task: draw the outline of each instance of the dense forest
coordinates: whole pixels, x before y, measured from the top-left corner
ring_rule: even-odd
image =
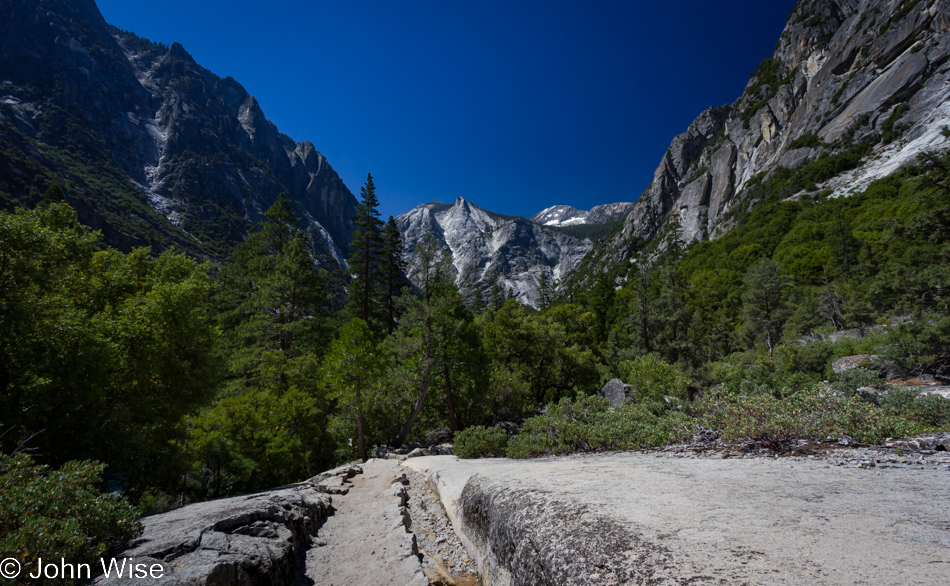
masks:
[[[136,517],[194,501],[298,482],[337,463],[367,457],[375,445],[399,448],[443,427],[455,434],[456,455],[522,458],[576,451],[633,449],[689,440],[700,432],[779,451],[798,439],[850,438],[865,443],[937,429],[950,430],[950,401],[886,383],[883,374],[950,374],[950,155],[924,154],[919,163],[844,199],[816,191],[811,175],[833,161],[758,178],[748,209],[735,209],[735,228],[716,240],[684,245],[673,221],[661,237],[642,244],[634,263],[604,271],[584,291],[544,284],[540,311],[521,306],[497,286],[486,299],[463,299],[452,278],[451,261],[433,241],[420,244],[417,287],[406,283],[401,238],[393,220],[382,222],[371,176],[363,187],[346,275],[318,269],[288,199],[279,198],[261,223],[223,264],[201,263],[182,251],[138,249],[126,254],[104,246],[98,233],[82,225],[56,185],[35,208],[0,213],[0,553],[29,561],[37,553],[79,561],[136,532]],[[632,399],[614,410],[596,392],[613,377],[631,385]],[[835,376],[833,359],[867,354],[867,365]]]

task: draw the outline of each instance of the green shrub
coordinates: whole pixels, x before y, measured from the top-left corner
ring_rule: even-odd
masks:
[[[878,354],[888,343],[888,334],[878,331],[871,331],[866,336],[857,338],[847,337],[842,337],[833,345],[835,358],[864,354]]]
[[[866,368],[861,367],[839,373],[832,385],[833,388],[847,396],[855,396],[860,394],[858,389],[869,387],[885,390],[885,382],[879,372]]]
[[[792,344],[781,347],[776,354],[777,361],[783,370],[791,372],[810,373],[823,376],[827,371],[834,354],[834,344],[827,341],[819,341],[801,345]]]
[[[626,450],[671,443],[684,435],[691,422],[690,418],[683,413],[667,410],[664,403],[652,401],[610,409],[608,400],[598,397],[586,397],[574,401],[564,399],[556,405],[550,405],[547,414],[528,419],[522,427],[521,432],[510,440],[507,454],[509,458],[528,458],[549,455],[602,450]]]
[[[848,397],[817,387],[793,393],[783,398],[777,398],[769,394],[744,395],[715,391],[704,397],[700,406],[703,425],[722,432],[721,438],[727,441],[747,439],[776,449],[786,442],[799,439],[817,441],[846,435],[864,443],[881,443],[885,438],[912,435],[919,428],[855,396]]]
[[[950,316],[938,317],[930,315],[921,317],[912,321],[904,323],[887,334],[886,357],[908,371],[923,372],[932,372],[939,367],[950,362]]]
[[[62,558],[71,563],[91,563],[105,553],[109,546],[131,538],[141,531],[137,511],[118,495],[101,493],[97,487],[105,465],[93,462],[67,462],[60,470],[50,471],[44,466],[36,465],[28,455],[18,454],[11,457],[0,455],[0,559],[11,557],[22,562],[22,576],[35,571],[36,559],[40,557],[56,560]]]
[[[890,416],[902,419],[913,425],[920,427],[919,431],[942,429],[950,424],[950,399],[937,395],[923,395],[919,389],[901,387],[886,383],[878,372],[864,368],[858,368],[840,373],[831,386],[845,396],[858,398],[879,408]]]
[[[647,355],[638,357],[632,361],[623,361],[618,368],[620,377],[623,381],[631,386],[631,390],[638,401],[650,399],[664,400],[668,397],[683,400],[688,399],[688,391],[689,379],[678,369],[653,355]]]
[[[790,143],[788,149],[793,150],[799,148],[817,148],[823,146],[824,144],[823,140],[815,134],[806,133]]]
[[[812,386],[817,382],[818,376],[812,373],[802,372],[793,372],[779,368],[774,362],[761,362],[749,364],[726,362],[721,362],[710,365],[710,376],[719,383],[718,388],[726,394],[749,395],[769,395],[780,398]]]
[[[453,449],[454,454],[460,458],[467,459],[504,456],[508,445],[508,436],[505,430],[493,427],[489,428],[481,426],[472,426],[455,434]]]
[[[901,418],[911,423],[929,429],[941,429],[950,424],[950,399],[937,395],[922,395],[920,391],[915,389],[891,386],[888,390],[876,397],[876,403],[883,410],[892,416]]]

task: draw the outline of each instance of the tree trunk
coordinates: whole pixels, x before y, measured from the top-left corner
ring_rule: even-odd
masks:
[[[459,431],[459,426],[457,416],[455,412],[450,379],[450,375],[447,360],[443,356],[443,362],[444,382],[445,380],[444,388],[446,395],[446,400],[450,429],[454,432]]]
[[[360,457],[364,463],[368,460],[365,447],[363,420],[361,395],[360,391],[357,387],[356,395],[357,401],[357,422],[358,444],[359,453]]]
[[[409,434],[416,419],[420,412],[429,389],[430,376],[431,372],[431,336],[426,342],[425,357],[425,366],[422,383],[422,387],[411,412],[409,418],[393,442],[393,448],[399,448],[404,443]]]

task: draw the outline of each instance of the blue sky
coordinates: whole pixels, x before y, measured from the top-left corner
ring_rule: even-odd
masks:
[[[337,1],[288,0],[264,3],[245,0],[96,0],[107,22],[157,42],[180,42],[198,62],[219,76],[232,76],[257,97],[266,116],[294,140],[312,140],[357,197],[368,171],[373,174],[384,218],[429,201],[453,201],[458,195],[498,213],[529,216],[550,205],[567,204],[586,209],[598,204],[634,200],[647,185],[668,143],[708,106],[732,103],[742,92],[751,72],[774,48],[795,0],[743,0],[640,2],[574,1]]]

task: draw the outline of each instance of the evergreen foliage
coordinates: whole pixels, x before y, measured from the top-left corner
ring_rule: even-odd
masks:
[[[497,427],[471,426],[455,435],[453,447],[454,454],[462,459],[486,458],[491,457],[503,457],[506,453],[509,437],[505,431]]]
[[[367,431],[365,417],[366,407],[374,402],[374,388],[379,385],[382,372],[373,336],[367,324],[358,318],[352,318],[341,330],[338,337],[332,344],[324,364],[323,381],[328,388],[330,398],[336,400],[337,410],[336,419],[345,419],[334,424],[338,434],[342,434],[345,445],[355,445],[360,459],[365,462],[368,458],[366,446]],[[347,431],[353,428],[352,422],[355,422],[355,434]]]
[[[754,342],[764,338],[768,348],[770,360],[773,356],[773,349],[781,338],[785,322],[789,317],[791,309],[788,297],[789,279],[781,265],[769,259],[762,259],[748,270],[744,277],[742,296],[742,318],[744,331]]]
[[[402,238],[394,218],[390,216],[383,230],[383,246],[384,276],[386,321],[387,333],[392,336],[396,326],[398,315],[398,297],[409,284],[405,276],[407,267],[406,261],[403,255],[403,247]]]
[[[199,471],[194,474],[201,493],[218,495],[235,490],[248,490],[283,484],[305,477],[332,459],[332,450],[327,441],[326,426],[330,405],[320,392],[315,375],[326,346],[328,309],[323,270],[317,268],[289,201],[282,194],[266,213],[266,220],[237,247],[219,274],[220,287],[216,297],[222,334],[217,350],[227,368],[217,400],[191,422],[193,449],[200,459]]]
[[[349,302],[354,316],[369,324],[372,330],[378,332],[382,329],[381,324],[383,319],[384,309],[381,302],[384,283],[383,224],[379,218],[378,203],[372,176],[368,174],[366,182],[361,189],[361,199],[357,207],[357,214],[354,220],[355,229],[350,246],[349,272],[353,279],[348,288],[351,292]]]
[[[137,249],[127,256],[112,249],[99,249],[99,235],[80,225],[74,211],[63,202],[10,213],[0,212],[0,426],[3,451],[8,452],[24,439],[35,435],[29,445],[44,455],[44,463],[60,465],[70,460],[97,459],[130,474],[136,485],[172,485],[183,464],[170,442],[183,437],[182,417],[206,402],[213,392],[217,368],[212,351],[215,335],[208,298],[213,286],[205,267],[172,250],[150,259],[148,249]]]

